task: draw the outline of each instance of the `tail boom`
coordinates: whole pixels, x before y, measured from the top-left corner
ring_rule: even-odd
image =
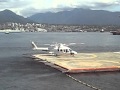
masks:
[[[38,50],[45,51],[49,51],[48,47],[37,47],[37,46],[33,41],[32,44],[33,50]]]

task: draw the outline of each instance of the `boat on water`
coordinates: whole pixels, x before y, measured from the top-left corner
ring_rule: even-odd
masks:
[[[8,30],[7,32],[6,30],[5,34],[9,34]]]
[[[7,29],[5,30],[0,30],[1,33],[9,34],[10,33],[20,33],[22,31],[18,30],[15,30]]]
[[[104,32],[104,29],[103,29],[101,30],[100,31],[100,32]]]
[[[120,35],[120,30],[116,31],[110,31],[110,33],[112,33],[114,35]]]

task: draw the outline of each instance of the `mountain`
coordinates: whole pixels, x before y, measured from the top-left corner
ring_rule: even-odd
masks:
[[[119,19],[120,12],[113,12],[101,10],[94,10],[86,9],[76,8],[70,11],[61,11],[56,13],[52,12],[40,13],[38,13],[27,18],[37,22],[42,23],[57,24],[81,24],[96,25],[106,25],[111,24],[116,25],[114,24],[120,25],[120,17]]]
[[[0,23],[12,22],[25,24],[25,23],[29,22],[33,22],[33,21],[28,19],[16,14],[15,13],[11,11],[6,9],[7,10],[1,11],[0,12]]]

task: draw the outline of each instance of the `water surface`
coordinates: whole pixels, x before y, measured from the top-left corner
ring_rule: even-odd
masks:
[[[48,33],[12,33],[8,34],[0,33],[0,90],[94,90],[90,88],[76,82],[69,78],[64,74],[57,70],[38,62],[34,61],[33,59],[24,57],[24,53],[25,54],[29,55],[35,53],[39,53],[39,51],[32,51],[31,41],[35,41],[38,46],[43,46],[43,44],[54,43],[52,42],[71,43],[78,43],[75,45],[70,47],[74,50],[81,53],[92,52],[119,52],[120,50],[120,36],[118,35],[112,35],[109,33],[89,32],[86,33],[82,32],[78,33],[78,32],[74,33],[68,32],[70,33],[55,32],[57,33],[50,32]],[[88,73],[74,74],[70,74],[74,77],[87,83],[102,89],[103,90],[119,90],[120,86],[120,77],[119,79],[120,73],[118,72],[109,72],[105,73]]]

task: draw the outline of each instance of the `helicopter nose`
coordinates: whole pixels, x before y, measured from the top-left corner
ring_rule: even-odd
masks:
[[[73,54],[77,54],[77,52],[76,51],[72,51]]]

